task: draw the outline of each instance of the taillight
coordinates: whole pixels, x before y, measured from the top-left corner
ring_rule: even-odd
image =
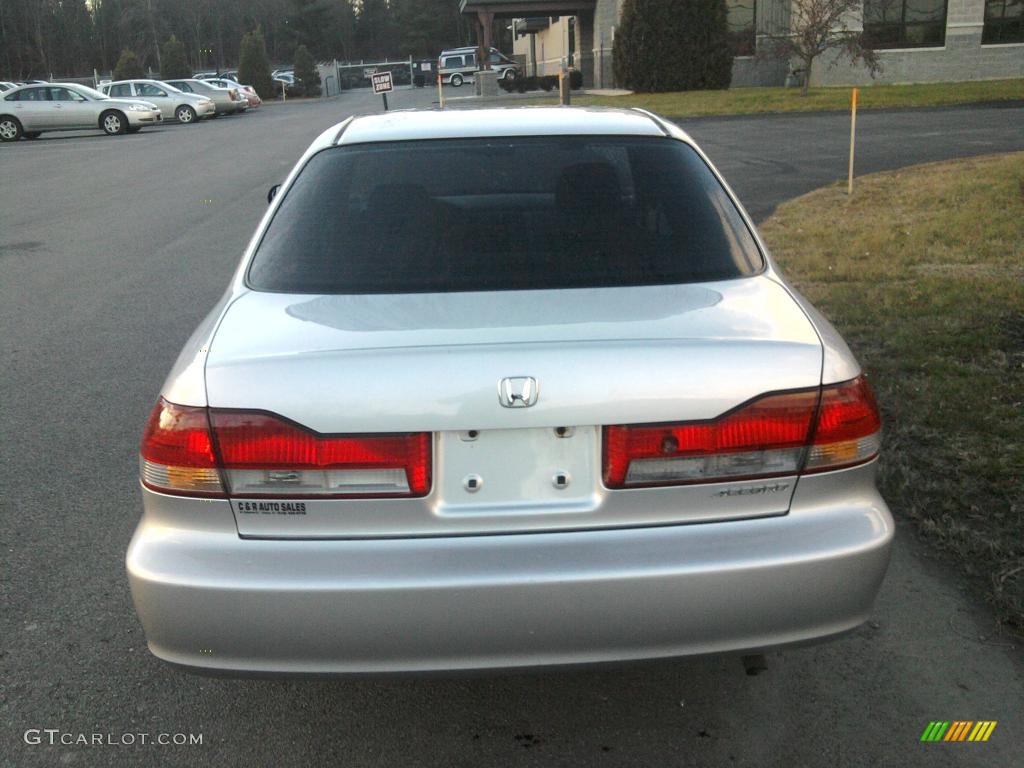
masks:
[[[414,497],[428,494],[431,483],[431,433],[322,436],[271,414],[212,409],[176,405],[160,399],[147,424],[141,448],[141,472],[143,483],[154,491],[182,495],[249,497],[284,496],[291,498],[326,497]]]
[[[232,496],[286,495],[290,497],[319,496],[425,496],[431,487],[431,433],[322,436],[270,414],[210,410],[217,447]]]
[[[182,495],[225,496],[213,448],[208,417],[206,408],[175,405],[161,398],[152,411],[145,429],[140,450],[140,473],[143,484],[154,490]]]
[[[771,394],[757,399],[725,415],[709,421],[656,425],[620,425],[604,427],[603,452],[603,476],[606,487],[619,488],[755,479],[797,474],[806,467],[806,471],[825,471],[865,462],[877,455],[880,444],[880,420],[874,397],[863,375],[849,382],[817,389]]]
[[[823,388],[822,397],[815,431],[805,467],[805,472],[816,472],[840,468],[865,462],[878,454],[881,444],[881,421],[877,403],[872,390],[865,377],[861,376],[851,381]]]

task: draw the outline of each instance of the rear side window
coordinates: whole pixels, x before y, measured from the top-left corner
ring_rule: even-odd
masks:
[[[442,68],[455,68],[464,66],[464,60],[462,56],[452,56],[444,59],[442,63]]]
[[[47,88],[32,88],[30,89],[25,89],[16,92],[7,97],[7,100],[16,101],[48,101]]]
[[[251,262],[247,283],[256,290],[304,293],[404,293],[513,290],[667,284],[736,278],[757,273],[763,266],[757,246],[730,199],[701,157],[688,144],[672,139],[574,136],[393,142],[330,148],[310,158],[277,210]]]
[[[110,86],[108,93],[111,97],[117,98],[132,97],[131,84],[119,84],[117,85]]]

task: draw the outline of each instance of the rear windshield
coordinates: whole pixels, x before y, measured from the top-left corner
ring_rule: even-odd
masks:
[[[759,272],[763,264],[755,242],[726,193],[699,155],[685,143],[673,139],[573,136],[410,141],[335,147],[313,156],[281,202],[255,254],[247,278],[251,288],[268,291],[345,294],[485,291],[667,284],[735,278]]]

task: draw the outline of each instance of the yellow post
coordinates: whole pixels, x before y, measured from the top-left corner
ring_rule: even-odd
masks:
[[[858,89],[853,87],[852,92],[851,123],[849,159],[848,180],[848,195],[852,197],[853,191],[854,165],[856,121]]]
[[[443,77],[439,72],[437,76],[437,81],[439,101],[439,105],[440,109],[444,109]]]

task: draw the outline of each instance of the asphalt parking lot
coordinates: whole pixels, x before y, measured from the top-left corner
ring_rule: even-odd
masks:
[[[94,133],[46,134],[39,141],[0,145],[0,316],[3,330],[0,393],[3,580],[0,634],[0,765],[262,765],[424,766],[937,765],[1012,765],[1024,741],[1024,672],[1020,646],[997,635],[979,593],[928,556],[905,527],[899,529],[893,562],[871,622],[834,643],[771,652],[766,674],[747,678],[737,658],[694,659],[623,667],[506,675],[301,681],[212,679],[182,675],[150,657],[129,599],[122,558],[140,511],[137,477],[137,441],[162,381],[184,341],[221,293],[266,205],[266,189],[281,180],[313,136],[350,113],[379,110],[380,98],[351,94],[322,102],[270,105],[250,114],[188,126],[166,125],[121,138]],[[759,220],[783,200],[846,175],[846,118],[834,114],[683,120]],[[976,154],[1024,149],[1024,108],[1018,106],[865,113],[859,119],[861,172]],[[202,745],[183,746],[25,743],[29,728],[120,741],[124,734],[202,734]],[[923,744],[918,741],[929,720],[998,720],[991,739],[983,744]],[[391,106],[427,106],[433,92],[396,91]]]

